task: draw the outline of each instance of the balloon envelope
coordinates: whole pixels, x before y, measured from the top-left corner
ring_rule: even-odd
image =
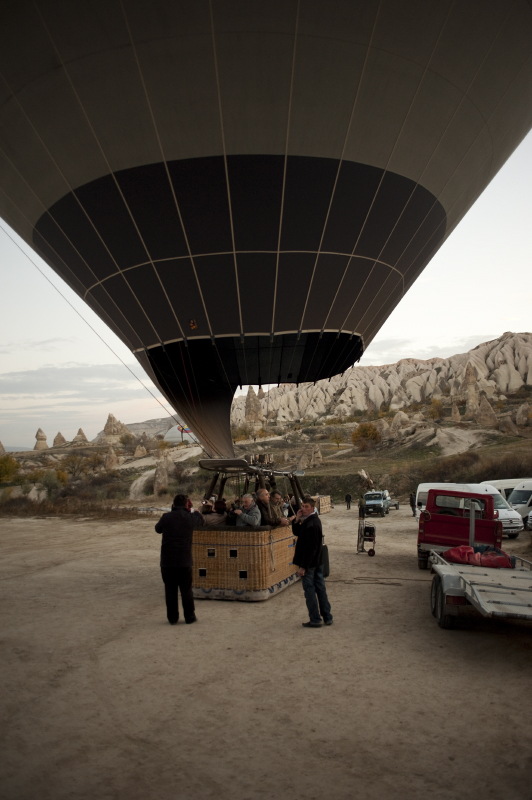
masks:
[[[147,0],[15,1],[2,4],[0,24],[0,213],[124,341],[212,456],[232,455],[229,421],[230,403],[237,385],[316,381],[343,371],[356,361],[413,282],[532,125],[532,9],[528,2],[424,0],[359,0],[211,0]]]

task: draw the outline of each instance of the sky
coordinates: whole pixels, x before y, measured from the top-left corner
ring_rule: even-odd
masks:
[[[50,445],[58,430],[70,441],[81,426],[90,440],[102,429],[110,411],[125,424],[163,417],[173,412],[127,348],[44,262],[1,220],[0,245],[0,441],[7,447],[34,447],[36,429],[43,428]],[[532,295],[532,134],[529,134],[451,235],[369,345],[360,363],[367,365],[391,364],[405,357],[427,358],[464,352],[507,331],[531,331]],[[80,318],[87,320],[104,341]],[[57,287],[73,307],[52,287]],[[120,358],[133,371],[134,375],[121,363]],[[156,396],[151,396],[138,379]]]

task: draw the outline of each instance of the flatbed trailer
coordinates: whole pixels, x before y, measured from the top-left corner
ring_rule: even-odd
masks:
[[[514,569],[486,567],[452,563],[448,562],[440,552],[431,551],[429,557],[429,567],[433,576],[430,596],[431,610],[441,628],[451,628],[457,616],[480,613],[484,617],[532,620],[532,562],[516,556],[516,564]]]

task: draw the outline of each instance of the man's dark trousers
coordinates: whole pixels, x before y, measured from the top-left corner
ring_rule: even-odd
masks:
[[[346,502],[347,506],[347,510],[349,510],[351,506],[351,500],[347,500]]]
[[[170,622],[177,622],[179,617],[178,598],[178,589],[180,591],[184,617],[186,622],[192,621],[195,616],[195,608],[192,590],[192,567],[161,567],[161,572],[165,587],[165,593],[167,612],[167,617]]]
[[[302,578],[303,589],[311,623],[316,624],[320,624],[323,616],[323,622],[332,621],[331,607],[327,595],[323,573],[323,568],[321,565],[315,568],[307,568]]]

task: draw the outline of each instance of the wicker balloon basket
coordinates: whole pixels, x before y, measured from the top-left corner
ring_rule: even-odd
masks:
[[[193,532],[193,594],[196,599],[227,599],[245,601],[261,601],[269,599],[298,580],[296,573],[297,569],[293,562],[296,539],[293,535],[291,527],[261,528],[216,527],[211,529],[200,528]]]

